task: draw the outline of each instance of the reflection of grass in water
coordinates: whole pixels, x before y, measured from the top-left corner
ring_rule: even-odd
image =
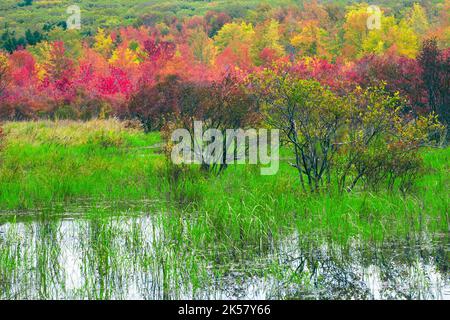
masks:
[[[1,298],[44,298],[59,297],[101,299],[127,298],[133,290],[141,297],[153,299],[188,297],[203,298],[215,297],[218,293],[236,296],[249,294],[246,290],[250,284],[263,291],[265,297],[313,298],[322,297],[370,297],[370,293],[362,285],[358,268],[368,268],[372,265],[379,266],[382,279],[391,283],[391,288],[387,288],[386,295],[415,298],[430,285],[425,276],[420,274],[422,266],[417,265],[418,261],[435,264],[434,260],[442,260],[445,269],[445,252],[431,246],[427,249],[429,240],[423,238],[420,249],[410,245],[417,243],[415,239],[408,243],[379,243],[384,247],[378,247],[364,240],[352,246],[343,246],[319,236],[304,239],[295,237],[278,242],[274,241],[265,248],[250,247],[224,251],[219,254],[212,251],[213,245],[205,248],[193,247],[193,242],[185,242],[189,236],[189,231],[172,233],[170,228],[161,227],[156,216],[143,217],[135,216],[131,212],[115,215],[108,209],[91,209],[86,218],[73,220],[63,227],[64,220],[54,219],[49,224],[44,221],[25,226],[10,224],[11,228],[5,235],[9,241],[8,245],[1,247],[2,274],[10,275],[2,284]],[[67,266],[60,256],[67,246],[77,248],[81,272],[80,284],[74,288],[67,285],[70,281],[62,276]],[[5,247],[10,261],[19,262],[9,268],[5,261]],[[15,230],[17,225],[24,231]],[[213,260],[220,255],[222,260]]]
[[[4,235],[0,234],[0,289],[1,297],[5,296],[6,292],[12,292],[11,287],[14,281],[13,280],[14,271],[19,268],[19,261],[17,258],[21,256],[16,250],[18,250],[18,247],[13,245],[13,240],[17,238],[17,232],[15,224],[12,222],[9,228],[7,234]]]
[[[180,170],[166,167],[162,156],[144,147],[160,142],[157,134],[148,135],[125,128],[115,121],[98,121],[83,124],[68,122],[7,123],[4,129],[9,136],[0,173],[0,202],[3,209],[20,209],[46,207],[46,211],[38,210],[42,220],[34,239],[12,241],[15,236],[11,229],[8,233],[9,240],[0,240],[0,283],[4,296],[12,292],[11,283],[18,283],[21,288],[38,286],[40,299],[52,296],[55,290],[62,296],[69,295],[93,298],[110,298],[123,296],[132,277],[148,278],[147,297],[203,296],[205,287],[216,286],[239,276],[281,279],[276,285],[291,290],[293,298],[299,293],[291,287],[310,287],[309,270],[301,272],[277,259],[267,260],[267,256],[279,252],[276,244],[294,231],[301,235],[344,244],[357,237],[366,244],[383,243],[388,239],[417,238],[421,233],[442,234],[448,239],[448,178],[449,148],[425,152],[426,175],[417,182],[415,190],[406,195],[358,190],[351,194],[305,195],[300,192],[295,172],[283,162],[277,176],[260,176],[258,168],[251,166],[232,166],[220,177],[206,175],[191,167]],[[61,250],[58,246],[59,215],[67,213],[76,216],[82,213],[88,220],[77,219],[84,282],[79,289],[64,289],[64,279],[59,278]],[[150,228],[143,226],[139,219],[121,220],[120,216],[142,215],[150,214],[153,221]],[[155,235],[148,240],[148,233]]]
[[[54,287],[61,283],[61,268],[59,262],[59,258],[61,250],[60,246],[58,245],[59,241],[59,223],[57,221],[51,220],[46,220],[36,225],[35,244],[35,253],[31,253],[37,256],[36,263],[37,285],[39,289],[39,296],[43,298],[50,298]]]
[[[7,265],[3,263],[5,255],[3,250],[1,270],[7,275],[14,271],[16,278],[5,279],[2,283],[17,286],[17,298],[73,297],[95,299],[126,298],[130,283],[136,283],[141,294],[148,298],[173,298],[185,296],[205,296],[204,289],[213,285],[213,273],[219,278],[234,271],[225,266],[222,270],[216,265],[211,271],[212,262],[207,260],[208,252],[195,248],[191,248],[185,244],[168,229],[164,230],[151,223],[143,223],[140,217],[123,218],[111,214],[109,210],[92,209],[88,214],[86,220],[80,219],[72,221],[74,230],[63,228],[59,219],[52,219],[50,224],[45,221],[32,224],[25,222],[25,232],[16,232],[12,229],[7,232],[10,240],[3,248],[9,250],[8,257],[15,261],[24,258],[24,252],[19,248],[27,248],[29,259],[25,259],[21,265],[15,265],[6,270]],[[81,254],[80,259],[82,279],[79,287],[68,289],[62,274],[65,266],[61,259],[61,247],[75,245]],[[11,298],[12,291],[6,287],[2,287],[2,298]],[[74,242],[69,244],[62,241],[65,235]],[[254,271],[249,269],[247,275],[252,275]]]

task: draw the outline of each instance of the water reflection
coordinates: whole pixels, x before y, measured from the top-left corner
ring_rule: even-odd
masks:
[[[320,237],[307,237],[294,234],[259,251],[242,249],[240,255],[221,259],[212,258],[222,254],[203,252],[190,247],[163,230],[152,215],[135,216],[99,216],[91,218],[72,217],[46,218],[0,225],[0,299],[173,299],[177,298],[200,299],[277,299],[281,298],[306,299],[450,299],[450,291],[448,235],[433,238],[425,234],[409,239],[385,241],[381,244],[370,243],[354,239],[345,245]]]

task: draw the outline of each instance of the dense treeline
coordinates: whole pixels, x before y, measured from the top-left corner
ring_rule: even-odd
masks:
[[[15,39],[12,31],[6,30],[2,37],[4,51],[0,56],[0,116],[4,119],[24,119],[40,117],[81,118],[137,115],[130,107],[143,90],[158,91],[158,86],[165,85],[166,77],[201,84],[216,82],[231,73],[240,79],[265,68],[272,69],[289,61],[300,79],[316,79],[324,86],[343,96],[358,86],[365,88],[385,81],[387,90],[391,93],[399,92],[406,98],[409,110],[415,115],[430,111],[436,112],[444,123],[448,123],[448,78],[449,40],[448,9],[450,4],[449,0],[434,6],[423,6],[416,4],[399,8],[386,6],[380,16],[380,29],[367,29],[367,20],[374,18],[365,3],[347,6],[313,1],[296,6],[285,3],[253,6],[251,10],[242,5],[235,7],[245,11],[245,19],[229,10],[224,12],[208,11],[202,16],[185,16],[177,17],[169,15],[155,19],[143,16],[139,26],[106,30],[100,28],[91,38],[76,30],[66,30],[64,25],[46,24],[43,32],[28,30],[24,38]],[[172,110],[174,106],[163,97],[148,93],[150,99],[161,99],[147,104],[148,108],[155,108]]]
[[[155,17],[144,12],[138,25],[107,30],[101,28],[91,37],[77,30],[67,30],[64,23],[46,23],[42,32],[27,30],[23,38],[16,39],[12,31],[6,30],[1,37],[4,50],[0,55],[0,117],[4,119],[21,120],[41,117],[83,119],[114,116],[140,119],[147,130],[160,129],[167,120],[180,113],[187,95],[178,90],[182,82],[201,88],[216,88],[219,93],[226,79],[232,77],[237,84],[249,87],[248,80],[266,70],[277,70],[289,65],[289,73],[299,79],[314,80],[338,96],[347,96],[359,87],[366,88],[375,87],[383,83],[387,94],[399,94],[406,99],[401,113],[414,117],[431,112],[436,113],[443,124],[449,123],[448,99],[449,73],[449,38],[448,12],[450,1],[435,5],[385,6],[379,15],[369,10],[367,4],[343,5],[310,1],[296,6],[287,2],[251,6],[237,5],[238,13],[229,8],[223,12],[209,10],[203,16],[169,15]],[[379,19],[379,28],[369,29],[367,25],[371,19]]]

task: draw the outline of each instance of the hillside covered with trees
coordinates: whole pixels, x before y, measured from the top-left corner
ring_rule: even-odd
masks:
[[[305,1],[232,2],[226,1],[175,1],[169,2],[119,1],[109,4],[98,1],[80,1],[81,15],[81,30],[66,30],[66,1],[32,1],[27,4],[15,1],[2,1],[0,21],[5,27],[0,39],[1,88],[0,115],[3,119],[28,119],[36,117],[83,118],[112,115],[127,117],[134,112],[130,108],[131,103],[143,88],[165,83],[167,76],[176,76],[176,80],[202,83],[218,81],[227,73],[236,73],[242,79],[259,70],[288,62],[299,76],[306,79],[314,79],[342,95],[358,86],[365,87],[385,81],[389,92],[399,92],[408,99],[409,108],[417,114],[425,110],[432,110],[440,114],[442,120],[449,121],[443,107],[448,101],[444,91],[448,85],[449,1],[437,2],[426,1],[422,3],[382,1],[379,28],[367,29],[368,20],[379,17],[363,3]],[[439,73],[438,79],[428,75]]]

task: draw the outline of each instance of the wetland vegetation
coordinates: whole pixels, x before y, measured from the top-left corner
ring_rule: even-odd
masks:
[[[359,190],[351,193],[311,194],[302,192],[294,170],[285,162],[280,163],[280,172],[274,176],[261,176],[256,165],[238,165],[228,168],[222,176],[210,175],[191,167],[176,173],[165,164],[165,158],[158,147],[161,140],[158,133],[146,134],[115,120],[87,122],[49,121],[6,123],[4,127],[6,138],[2,160],[0,247],[0,290],[2,299],[97,298],[101,299],[136,298],[156,299],[191,298],[293,298],[297,299],[382,298],[449,299],[448,204],[449,149],[424,150],[425,172],[408,195],[397,192]]]

